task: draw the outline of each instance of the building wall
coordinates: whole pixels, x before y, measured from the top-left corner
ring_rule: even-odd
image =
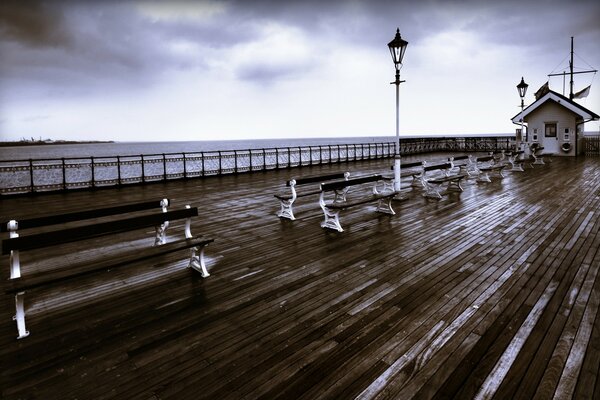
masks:
[[[576,156],[575,152],[577,137],[576,127],[577,115],[554,101],[548,101],[529,114],[525,119],[528,126],[528,141],[530,144],[536,142],[543,146],[545,152],[551,152],[558,156]],[[548,123],[557,123],[557,139],[553,137],[545,137],[545,125]],[[564,143],[569,143],[571,147],[569,152],[562,151],[562,147]]]

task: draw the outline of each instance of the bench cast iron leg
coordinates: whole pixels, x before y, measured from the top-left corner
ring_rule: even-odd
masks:
[[[463,192],[463,189],[460,184],[460,180],[455,180],[457,181],[451,181],[448,183],[448,187],[447,190],[450,191]]]
[[[321,224],[321,227],[326,228],[332,229],[336,230],[340,232],[344,232],[339,221],[339,215],[340,211],[331,212],[329,209],[323,208],[324,216],[325,216],[324,220]]]
[[[487,171],[482,171],[479,176],[477,180],[479,182],[491,182],[491,180]]]
[[[161,245],[166,243],[166,232],[169,226],[169,221],[165,221],[164,223],[158,226],[156,226],[155,231],[156,232],[154,245]]]
[[[395,212],[392,207],[391,204],[393,197],[386,197],[388,198],[379,199],[376,211],[388,214],[395,215]]]
[[[281,218],[287,218],[291,220],[295,220],[294,214],[292,209],[293,201],[289,200],[280,200],[281,209],[280,212],[278,212],[277,216]]]
[[[508,171],[517,172],[524,172],[523,165],[523,163],[516,163],[516,162],[512,164],[512,168]]]
[[[210,276],[205,265],[204,258],[204,245],[200,249],[197,247],[191,247],[191,256],[190,261],[188,267],[189,267],[201,273],[201,276],[204,278]]]
[[[434,184],[427,183],[426,189],[426,193],[423,194],[424,197],[434,198],[436,199],[440,199],[443,197],[440,193],[439,187],[432,185]]]
[[[15,296],[16,314],[13,318],[17,323],[17,327],[19,335],[16,339],[21,339],[29,335],[29,331],[27,331],[25,323],[24,297],[24,292],[18,292]]]

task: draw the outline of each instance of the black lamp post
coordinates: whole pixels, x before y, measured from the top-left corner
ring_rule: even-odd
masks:
[[[394,38],[388,45],[394,64],[396,73],[395,76],[395,81],[390,83],[396,85],[396,132],[394,172],[394,190],[398,192],[400,191],[400,173],[401,165],[400,161],[399,122],[399,89],[400,83],[405,82],[400,80],[400,70],[402,66],[402,62],[408,43],[408,42],[402,39],[398,28]]]
[[[516,86],[518,90],[519,95],[521,99],[521,120],[520,118],[521,126],[521,136],[525,138],[525,142],[529,141],[526,135],[524,137],[524,123],[523,118],[524,102],[524,98],[527,91],[527,89],[529,85],[524,82],[523,76],[520,82],[517,86]],[[516,145],[518,151],[520,145],[519,138],[517,138]]]

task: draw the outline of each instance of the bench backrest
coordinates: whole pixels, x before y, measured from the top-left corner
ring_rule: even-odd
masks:
[[[301,177],[293,180],[296,182],[296,186],[305,184],[316,183],[320,183],[324,181],[339,179],[343,179],[347,176],[347,172],[338,172],[340,173],[324,174],[326,175],[314,176]],[[286,182],[286,186],[291,186],[292,179]]]
[[[349,179],[345,181],[340,181],[328,183],[321,183],[321,191],[331,191],[338,190],[342,189],[346,187],[372,182],[376,182],[382,180],[382,175],[372,175],[370,176],[366,176],[354,178]]]
[[[460,160],[464,160],[469,158],[469,156],[467,155],[462,155],[464,156],[460,156],[454,157],[452,158],[455,161]],[[451,158],[448,158],[448,162],[449,160],[450,162]]]
[[[134,217],[113,221],[70,228],[6,239],[2,240],[2,255],[10,254],[11,250],[27,250],[40,248],[102,236],[113,233],[118,233],[155,226],[159,225],[166,221],[176,220],[198,216],[198,210],[196,207],[147,215]]]
[[[452,164],[450,163],[442,163],[444,164],[433,165],[429,165],[424,167],[424,170],[425,172],[435,170],[450,169],[452,168]]]
[[[77,221],[114,215],[127,213],[157,208],[167,207],[170,203],[169,199],[157,200],[133,203],[109,207],[68,213],[41,217],[18,220],[16,229],[20,230]],[[8,232],[11,230],[8,226],[10,221],[4,221],[0,223],[0,232]]]
[[[417,161],[419,162],[403,163],[401,164],[401,168],[410,168],[419,167],[423,165],[423,161]],[[394,165],[392,165],[390,170],[394,170]]]
[[[476,160],[479,162],[485,162],[494,160],[494,157],[492,156],[486,156],[482,157],[478,157]]]

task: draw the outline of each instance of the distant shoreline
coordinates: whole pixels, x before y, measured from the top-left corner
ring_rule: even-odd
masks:
[[[24,141],[4,142],[0,142],[0,147],[18,147],[27,146],[48,145],[57,145],[80,144],[91,144],[112,143],[116,143],[113,141],[69,141],[65,140],[63,141]]]

